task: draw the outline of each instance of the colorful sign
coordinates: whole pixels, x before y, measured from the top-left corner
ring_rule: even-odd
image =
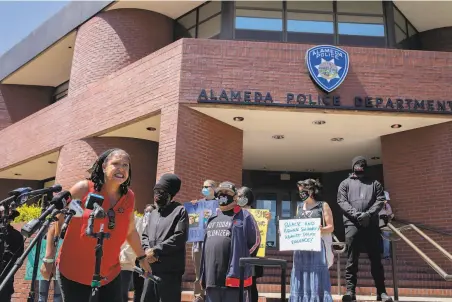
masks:
[[[205,201],[207,200],[200,200],[194,204],[190,202],[183,203],[187,212],[189,219],[189,229],[188,242],[195,242],[204,241],[205,231],[208,219],[218,211],[219,205],[217,200]]]
[[[268,225],[270,212],[268,209],[248,209],[248,211],[252,214],[256,221],[260,232],[261,242],[257,255],[257,257],[265,257],[266,241]]]
[[[309,219],[289,219],[280,221],[279,225],[280,241],[280,251],[317,251],[317,252],[321,251],[321,234],[320,232],[321,218],[311,218]]]
[[[306,53],[306,62],[308,70],[314,82],[323,90],[328,93],[329,93],[338,88],[345,79],[348,73],[349,67],[349,56],[347,52],[339,47],[328,45],[320,45],[308,49]]]
[[[26,281],[32,280],[33,271],[35,255],[36,251],[36,244],[32,249],[27,258],[26,265],[26,270],[24,278]],[[44,280],[40,272],[40,269],[42,265],[42,259],[45,257],[46,245],[47,244],[45,239],[43,239],[41,243],[40,253],[39,258],[39,263],[37,269],[37,276],[36,280]],[[60,239],[57,249],[56,255],[58,255],[60,249],[62,244],[63,240]]]

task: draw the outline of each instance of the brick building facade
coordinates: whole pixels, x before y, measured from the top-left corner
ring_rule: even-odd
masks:
[[[57,152],[57,161],[47,176],[67,189],[78,180],[87,176],[86,171],[99,153],[113,146],[124,148],[131,154],[133,170],[132,188],[136,193],[137,209],[141,211],[152,199],[152,186],[160,175],[169,172],[178,174],[182,180],[182,188],[176,199],[184,202],[198,197],[204,179],[229,180],[240,186],[258,183],[258,179],[271,177],[271,171],[263,169],[257,178],[247,166],[247,128],[224,120],[222,114],[232,110],[244,112],[266,111],[283,120],[287,113],[300,113],[300,120],[312,114],[324,113],[325,119],[346,114],[348,119],[362,120],[363,115],[368,122],[356,126],[367,128],[369,133],[375,132],[381,117],[400,118],[408,122],[400,129],[381,136],[381,160],[375,166],[376,176],[390,193],[392,206],[397,218],[452,233],[450,207],[452,170],[449,166],[452,110],[447,104],[443,113],[435,107],[432,111],[412,112],[405,101],[402,109],[384,111],[332,108],[299,108],[283,106],[288,94],[325,95],[312,81],[306,69],[305,54],[316,43],[283,43],[267,41],[240,41],[223,37],[228,35],[228,4],[222,3],[220,39],[176,39],[175,33],[180,25],[162,11],[154,12],[148,8],[121,7],[112,9],[110,4],[77,26],[68,76],[68,96],[56,102],[51,100],[55,85],[28,80],[19,67],[10,77],[4,76],[0,86],[0,139],[5,142],[0,149],[0,191],[4,196],[12,189],[22,186],[39,187],[37,176],[20,177],[42,163],[39,158]],[[419,32],[420,39],[430,46],[425,50],[399,49],[395,47],[340,46],[350,54],[350,68],[347,78],[333,94],[340,95],[343,107],[353,107],[355,96],[379,98],[426,100],[450,101],[449,85],[452,79],[450,44],[445,39],[452,41],[449,30]],[[203,89],[219,94],[222,90],[230,91],[271,92],[275,106],[258,106],[250,104],[198,104],[198,97]],[[319,171],[315,176],[321,178],[328,190],[325,194],[335,213],[337,234],[341,234],[340,214],[334,204],[337,185],[347,174],[345,167],[339,176],[338,171]],[[413,270],[403,283],[404,288],[437,288],[436,296],[452,294],[436,277],[417,279]],[[425,265],[409,247],[400,242],[398,250],[401,263],[413,266]],[[422,240],[412,239],[434,260],[450,269],[450,263]],[[149,139],[140,127],[158,118],[158,122],[151,127],[158,132],[157,139]],[[452,240],[433,232],[428,234],[441,243],[446,250],[452,251]],[[190,247],[187,245],[186,288],[193,277]],[[260,282],[267,285],[262,290],[271,291],[279,281],[271,274]],[[268,256],[291,258],[290,254],[269,249]],[[20,301],[27,289],[20,282],[15,301]],[[293,170],[292,177],[313,176],[305,170]],[[441,42],[431,45],[439,36],[444,37]],[[357,154],[349,152],[349,161]],[[395,40],[394,34],[385,36]],[[303,129],[299,129],[299,135],[303,136]],[[24,172],[14,173],[20,168]]]

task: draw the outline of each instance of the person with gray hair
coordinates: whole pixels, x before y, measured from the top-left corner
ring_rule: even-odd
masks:
[[[203,302],[205,297],[205,291],[201,288],[200,281],[200,268],[201,260],[203,245],[203,240],[198,242],[193,242],[192,249],[192,258],[195,270],[194,293],[194,298],[193,302]],[[215,190],[217,186],[216,182],[212,180],[205,180],[201,192],[204,198],[197,200],[193,200],[191,204],[196,204],[200,201],[209,201],[215,199]]]

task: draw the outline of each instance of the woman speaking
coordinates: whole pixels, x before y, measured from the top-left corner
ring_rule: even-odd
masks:
[[[110,221],[110,228],[105,227],[104,231],[110,233],[110,238],[104,240],[103,251],[100,273],[103,279],[99,291],[99,302],[121,302],[121,284],[120,273],[121,269],[119,258],[121,245],[127,240],[144,270],[150,272],[150,268],[141,245],[140,238],[136,230],[134,220],[134,205],[135,201],[134,194],[129,188],[131,177],[131,171],[130,156],[124,151],[120,149],[110,149],[101,154],[90,170],[91,174],[90,178],[76,183],[70,190],[73,199],[81,199],[83,209],[89,192],[103,196],[104,201],[102,206],[107,213],[107,217],[103,219],[95,219],[94,226],[94,232],[98,232],[101,224],[108,226]],[[56,261],[57,267],[56,276],[60,284],[63,301],[68,302],[88,302],[91,295],[91,285],[95,263],[95,247],[97,243],[97,239],[85,235],[85,231],[88,225],[88,220],[91,210],[84,209],[82,217],[73,217],[69,225],[57,259],[55,262],[55,253],[54,238],[59,235],[61,227],[64,221],[64,215],[60,215],[58,222],[50,226],[47,237],[46,252],[41,271],[44,278],[49,279]]]

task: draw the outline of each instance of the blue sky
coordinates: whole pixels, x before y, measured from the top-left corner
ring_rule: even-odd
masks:
[[[0,56],[11,48],[53,15],[70,2],[71,1],[6,1],[0,0]]]

